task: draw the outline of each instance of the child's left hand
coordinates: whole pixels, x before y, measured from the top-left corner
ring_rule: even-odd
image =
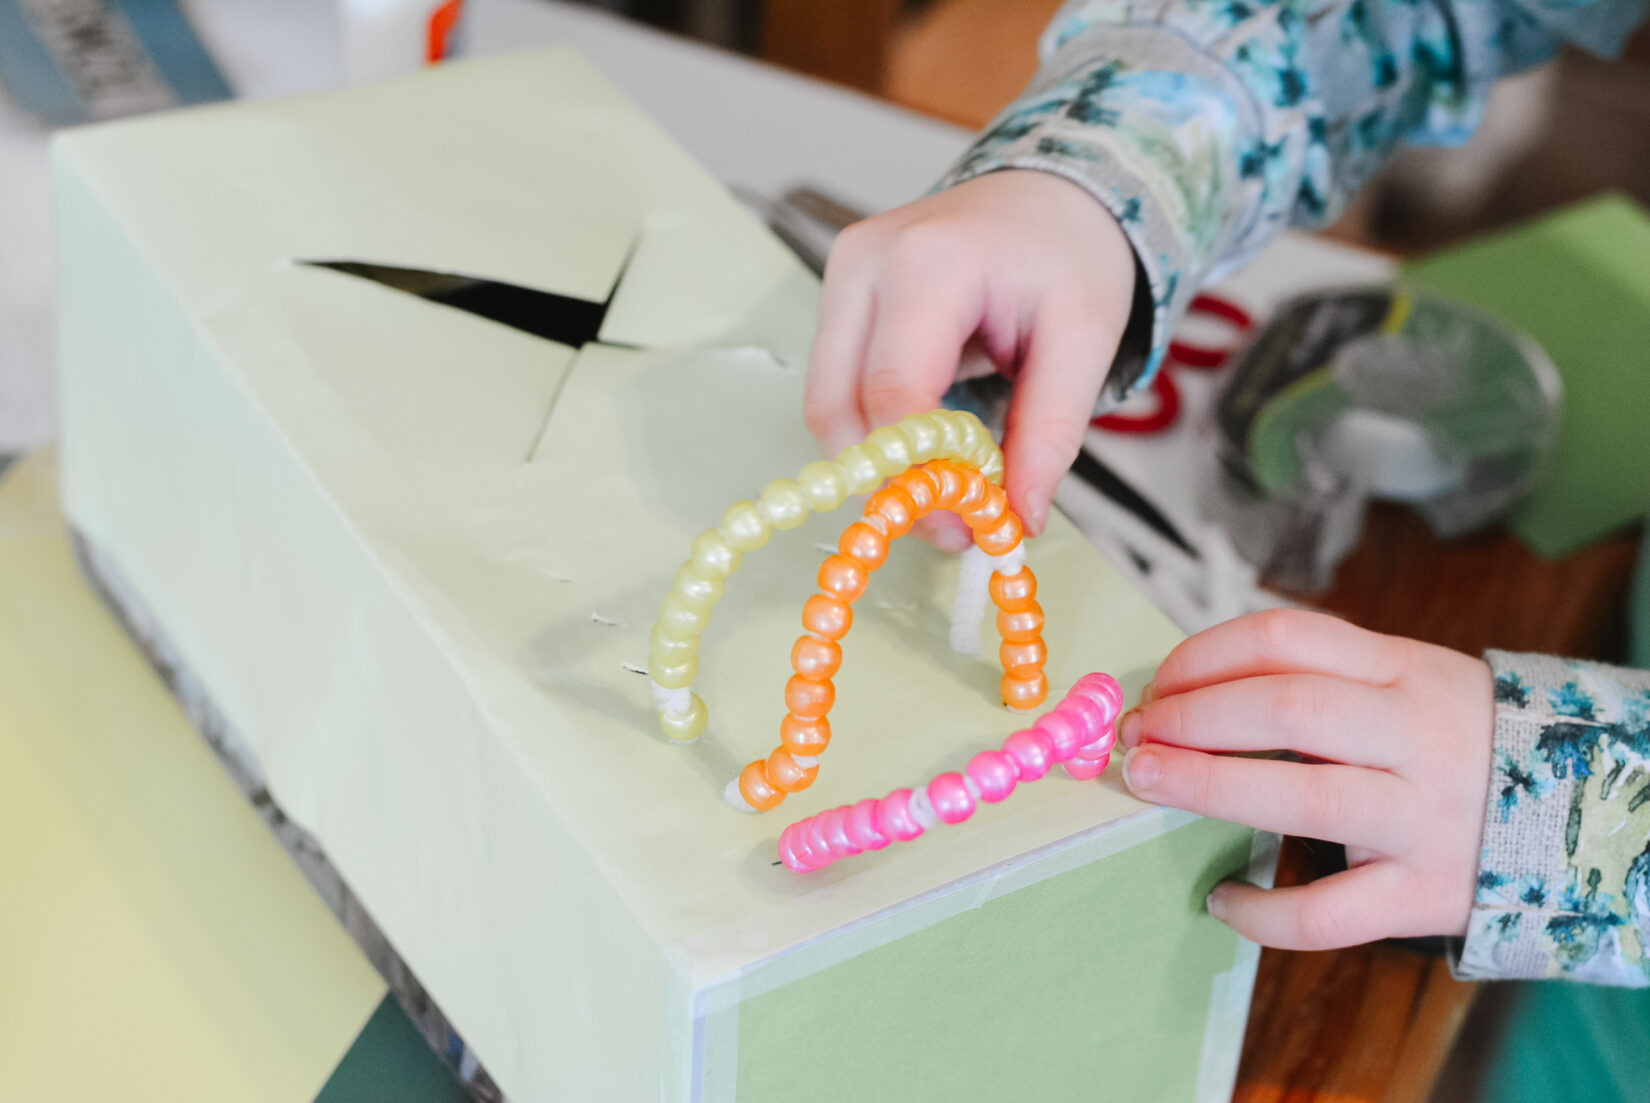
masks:
[[[1125,781],[1139,798],[1270,831],[1346,844],[1349,869],[1311,884],[1270,890],[1235,882],[1222,883],[1209,897],[1209,911],[1249,939],[1283,949],[1326,949],[1393,937],[1464,934],[1472,905],[1489,784],[1494,715],[1492,675],[1484,662],[1441,647],[1365,631],[1327,615],[1274,609],[1224,623],[1182,642],[1163,663],[1140,705],[1121,721]],[[1310,761],[1269,760],[1222,753],[1292,750]]]

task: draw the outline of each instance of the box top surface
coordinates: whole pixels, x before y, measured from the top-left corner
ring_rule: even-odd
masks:
[[[1094,784],[1050,776],[958,827],[800,878],[776,866],[775,839],[793,818],[918,782],[962,763],[1024,723],[999,705],[993,627],[986,626],[987,659],[953,655],[945,631],[956,566],[917,540],[901,540],[857,607],[831,720],[835,736],[814,786],[766,816],[739,816],[721,802],[721,789],[742,765],[776,743],[790,648],[821,557],[858,510],[814,518],[745,558],[702,641],[699,689],[713,713],[707,737],[686,748],[658,736],[645,669],[654,614],[694,537],[735,501],[818,457],[800,417],[802,373],[817,286],[780,244],[574,54],[553,51],[453,66],[384,86],[297,101],[212,108],[80,131],[59,144],[60,187],[88,189],[118,222],[222,366],[280,432],[290,450],[360,538],[352,554],[384,574],[468,686],[495,737],[648,929],[699,983],[1024,855],[1147,812],[1110,773]],[[1089,669],[1116,673],[1132,698],[1179,634],[1060,517],[1027,549],[1046,611],[1052,697]],[[573,349],[307,261],[356,261],[473,275],[594,301],[613,296],[598,340]],[[394,677],[398,639],[363,640],[374,678]],[[488,848],[533,847],[535,840],[498,832]]]

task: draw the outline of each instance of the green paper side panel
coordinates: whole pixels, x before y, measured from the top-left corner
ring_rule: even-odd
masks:
[[[1509,519],[1513,532],[1541,557],[1560,558],[1642,517],[1650,507],[1650,435],[1644,431],[1644,405],[1650,398],[1650,377],[1642,368],[1650,337],[1650,221],[1642,210],[1619,196],[1576,206],[1537,222],[1404,265],[1404,279],[1417,287],[1469,303],[1532,335],[1551,357],[1564,383],[1564,412],[1559,443],[1548,478]]]
[[[1247,870],[1253,832],[1230,824],[1199,819],[1107,858],[1035,883],[741,1004],[737,1016],[737,1098],[740,1103],[840,1103],[847,1100],[1035,1100],[1039,1103],[1116,1100],[1138,1103],[1189,1103],[1194,1099],[1216,975],[1232,969],[1240,954],[1237,936],[1205,913],[1203,899],[1216,882]]]

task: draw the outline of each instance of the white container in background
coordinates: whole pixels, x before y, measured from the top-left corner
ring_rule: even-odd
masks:
[[[452,55],[456,42],[455,35],[463,0],[338,0],[344,74],[349,83],[365,83],[410,73]]]

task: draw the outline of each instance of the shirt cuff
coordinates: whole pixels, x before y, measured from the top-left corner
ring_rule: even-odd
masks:
[[[1100,202],[1119,224],[1129,241],[1136,260],[1136,290],[1128,324],[1101,398],[1104,406],[1116,405],[1131,393],[1148,385],[1161,365],[1173,325],[1183,316],[1195,292],[1184,275],[1184,259],[1164,234],[1150,232],[1147,225],[1165,226],[1165,219],[1148,215],[1146,208],[1150,200],[1141,197],[1143,190],[1124,167],[1101,160],[1076,160],[1070,152],[1055,153],[1053,140],[1034,139],[994,151],[978,150],[944,178],[940,186],[949,187],[991,172],[1006,169],[1028,169],[1052,173],[1075,183]]]
[[[1134,250],[1139,278],[1130,327],[1105,386],[1102,401],[1110,405],[1149,384],[1163,360],[1170,336],[1203,282],[1240,237],[1251,190],[1237,181],[1239,136],[1249,128],[1248,98],[1219,63],[1180,38],[1156,28],[1113,29],[1104,39],[1105,55],[1083,35],[1062,47],[1029,90],[996,119],[938,185],[945,188],[1001,169],[1028,169],[1056,174],[1082,187],[1115,218]]]
[[[1486,654],[1495,676],[1495,725],[1492,767],[1474,904],[1465,937],[1452,945],[1451,967],[1461,979],[1561,977],[1594,983],[1650,987],[1650,964],[1644,952],[1650,936],[1650,674],[1577,661],[1493,651]]]

